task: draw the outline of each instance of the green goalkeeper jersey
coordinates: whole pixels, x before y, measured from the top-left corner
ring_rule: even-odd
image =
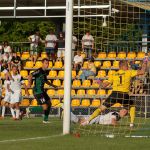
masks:
[[[46,70],[42,70],[44,69],[41,68],[37,69],[34,73],[33,71],[32,75],[35,79],[35,83],[33,88],[33,92],[36,96],[36,94],[40,94],[45,92],[44,89],[44,84],[46,83],[47,79],[48,71]]]

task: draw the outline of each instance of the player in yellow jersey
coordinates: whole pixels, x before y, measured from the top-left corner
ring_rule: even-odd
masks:
[[[116,103],[119,103],[125,106],[129,106],[130,108],[130,116],[131,120],[130,123],[130,127],[133,127],[134,125],[135,111],[135,107],[134,103],[129,97],[129,93],[131,81],[132,78],[139,75],[143,75],[145,72],[147,64],[147,61],[143,61],[142,67],[141,70],[129,70],[128,67],[128,62],[123,60],[124,61],[120,61],[119,66],[119,70],[115,73],[110,76],[107,82],[103,82],[101,86],[104,87],[106,87],[110,85],[111,83],[113,90],[111,91],[113,91],[112,93],[99,108],[95,110],[91,116],[90,116],[88,120],[86,120],[81,124],[84,125],[89,124],[91,120],[98,116],[101,112],[105,110],[105,109],[110,107]]]

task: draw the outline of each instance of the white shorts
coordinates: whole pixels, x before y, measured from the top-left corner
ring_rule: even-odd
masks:
[[[5,102],[6,102],[10,103],[10,99],[11,93],[10,92],[6,92],[5,96],[3,100]]]
[[[19,91],[14,91],[14,93],[11,93],[10,100],[11,105],[12,104],[17,103],[21,101],[22,97],[22,95],[20,89]]]
[[[65,51],[64,49],[58,49],[57,53],[57,57],[60,58],[60,57],[64,57]]]

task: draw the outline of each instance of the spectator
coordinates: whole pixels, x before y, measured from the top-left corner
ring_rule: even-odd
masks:
[[[92,49],[94,49],[94,39],[92,35],[91,36],[89,31],[85,32],[87,33],[82,37],[82,48],[85,52],[86,53],[86,57],[91,58],[92,56]]]
[[[40,54],[40,50],[39,45],[41,41],[42,43],[42,39],[40,37],[40,32],[38,31],[37,30],[35,34],[28,37],[28,39],[30,43],[30,51],[31,59],[34,63],[35,65],[35,63],[38,58]]]
[[[3,46],[4,52],[4,53],[8,53],[8,55],[11,55],[12,49],[11,51],[11,47],[10,47],[8,42],[6,41],[5,41]]]
[[[74,54],[76,50],[77,43],[77,39],[76,36],[73,35],[72,38],[72,58],[74,58]]]
[[[45,49],[48,57],[54,59],[55,59],[55,51],[57,38],[56,35],[54,35],[53,31],[49,31],[51,32],[46,36],[45,41],[45,46],[46,48]]]
[[[94,64],[94,58],[92,57],[88,60],[88,64],[87,67],[89,67],[83,70],[81,76],[80,74],[79,79],[81,79],[83,81],[89,77],[90,76],[95,76],[96,74],[96,68]]]
[[[21,69],[21,60],[19,56],[17,56],[17,53],[13,52],[13,54],[11,62],[11,66],[17,66],[17,67],[20,73]]]
[[[62,60],[60,59],[64,57],[65,47],[65,38],[62,32],[60,32],[58,38],[58,49],[57,56],[57,60]]]
[[[74,60],[74,69],[76,70],[80,70],[80,69],[82,66],[83,61],[83,57],[81,56],[81,52],[79,51],[77,51],[77,55],[75,56],[73,62]]]
[[[11,69],[11,64],[12,56],[8,54],[10,53],[5,52],[2,57],[2,67],[6,69],[8,68],[9,72]]]
[[[3,52],[3,47],[4,46],[0,45],[0,56],[2,56]]]

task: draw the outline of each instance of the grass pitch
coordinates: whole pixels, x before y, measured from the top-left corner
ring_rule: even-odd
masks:
[[[9,118],[8,118],[4,120],[0,120],[0,150],[55,150],[101,150],[99,149],[106,150],[134,150],[132,149],[139,150],[149,150],[150,148],[150,138],[126,138],[121,136],[121,137],[109,138],[103,137],[105,136],[91,134],[87,136],[81,134],[81,137],[76,137],[72,135],[63,136],[62,133],[62,122],[60,119],[56,118],[52,118],[50,124],[43,124],[42,122],[42,118],[23,119],[22,121],[14,121]],[[150,120],[147,120],[146,125],[145,123],[144,128],[140,128],[140,129],[133,132],[133,135],[145,135],[150,136]]]

